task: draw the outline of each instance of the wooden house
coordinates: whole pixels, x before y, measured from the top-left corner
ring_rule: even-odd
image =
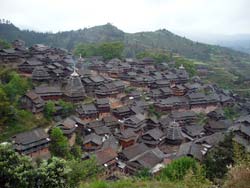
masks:
[[[155,104],[154,104],[157,110],[159,111],[163,111],[180,110],[185,110],[189,109],[189,107],[187,99],[183,97],[171,96],[173,97],[170,97],[166,99],[162,99],[156,100]]]
[[[172,86],[171,84],[171,88],[173,92],[174,97],[175,96],[182,96],[186,94],[186,88],[184,86],[177,84],[173,84]]]
[[[209,134],[211,134],[217,132],[224,132],[230,128],[232,125],[233,127],[233,124],[231,120],[220,120],[216,121],[212,120],[209,120],[207,124],[204,127]]]
[[[194,140],[200,138],[205,135],[205,130],[203,126],[199,125],[187,125],[189,126],[184,126],[182,127],[183,135],[183,136],[189,140],[193,141]]]
[[[62,98],[63,94],[62,90],[60,86],[53,86],[41,85],[37,87],[35,87],[35,93],[39,95],[42,99],[47,100],[58,100]]]
[[[108,113],[110,112],[110,108],[109,99],[107,98],[103,98],[99,99],[96,99],[96,102],[95,102],[97,109],[99,112],[100,113]]]
[[[83,146],[82,146],[84,151],[95,151],[101,149],[103,141],[104,141],[103,138],[104,137],[99,136],[94,133],[88,135],[86,135],[83,140]]]
[[[98,118],[99,118],[99,113],[95,105],[93,104],[81,104],[77,107],[76,111],[81,119],[90,120],[94,120]]]
[[[102,122],[103,120],[104,125],[110,128],[111,132],[116,132],[114,131],[120,127],[120,125],[118,121],[115,117],[111,116],[105,116],[107,117],[103,117]]]
[[[135,132],[139,134],[143,132],[144,128],[146,125],[146,117],[144,115],[140,114],[136,114],[136,115],[131,116],[123,121],[122,126],[122,127],[126,129],[129,128],[133,130]]]
[[[134,114],[131,109],[127,106],[121,106],[123,107],[119,107],[112,110],[113,115],[117,118],[120,119],[128,118],[130,116]]]
[[[32,91],[28,91],[25,95],[20,98],[21,107],[25,109],[27,109],[31,111],[33,113],[37,113],[42,112],[44,108],[44,104],[45,104],[43,99],[38,95],[34,92]]]
[[[123,149],[133,145],[135,144],[138,138],[138,135],[131,129],[122,129],[117,133],[115,134],[116,138],[120,141],[119,142]]]
[[[190,108],[205,108],[209,106],[217,106],[218,104],[218,99],[215,95],[211,94],[210,95],[206,95],[202,93],[191,93],[187,95],[189,100]]]
[[[146,132],[141,136],[140,141],[151,147],[154,147],[162,145],[162,144],[166,142],[165,141],[166,136],[165,136],[164,132],[162,132],[159,128],[156,128],[152,129]]]
[[[111,148],[107,148],[96,152],[95,154],[96,158],[98,164],[104,167],[104,170],[108,171],[107,172],[107,173],[111,173],[116,169],[117,165],[117,159],[118,153],[117,155],[116,151]]]
[[[16,151],[21,154],[28,155],[28,156],[36,158],[37,157],[47,157],[49,154],[49,149],[48,149],[50,141],[49,136],[42,128],[38,128],[33,130],[17,134],[11,138],[13,146],[15,150]]]
[[[37,66],[37,68],[36,66],[32,72],[32,81],[43,82],[49,82],[49,81],[51,78],[48,72],[45,67],[41,66]]]
[[[40,67],[44,65],[45,64],[41,61],[37,59],[29,59],[25,61],[22,64],[18,65],[18,68],[20,72],[28,73],[31,74],[32,72],[36,67]]]
[[[179,149],[177,153],[177,157],[182,157],[186,156],[191,157],[199,161],[202,161],[203,160],[203,156],[204,156],[206,152],[200,144],[197,144],[193,142],[189,142],[181,144]]]
[[[71,137],[76,130],[78,126],[77,122],[70,118],[67,118],[62,121],[58,123],[57,123],[55,127],[57,127],[61,129],[64,135],[68,137],[68,138],[72,138]]]
[[[233,140],[239,144],[244,147],[247,152],[250,152],[250,126],[246,124],[240,123],[234,126],[233,131],[234,135]]]
[[[180,124],[181,126],[193,124],[196,122],[197,118],[196,114],[194,113],[196,112],[190,111],[186,111],[182,112],[176,111],[172,111],[170,117]]]

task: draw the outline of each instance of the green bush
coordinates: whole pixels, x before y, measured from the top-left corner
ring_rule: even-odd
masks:
[[[163,180],[178,181],[183,179],[187,173],[188,172],[191,170],[195,175],[196,172],[198,167],[198,163],[193,159],[188,157],[183,157],[176,160],[175,160],[164,168],[161,172],[159,176],[160,179]]]

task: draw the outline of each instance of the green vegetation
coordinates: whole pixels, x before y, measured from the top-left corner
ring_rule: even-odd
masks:
[[[189,74],[191,77],[196,75],[197,74],[196,65],[194,62],[194,61],[186,59],[187,58],[179,57],[174,57],[175,67],[177,68],[181,66],[182,65],[184,66],[186,70]]]
[[[105,60],[109,60],[115,58],[121,58],[124,47],[123,43],[121,42],[104,42],[106,43],[94,44],[80,44],[75,47],[74,52],[76,55],[80,55],[80,54],[84,57],[98,56],[102,56],[104,59]]]
[[[34,115],[30,112],[21,109],[19,104],[21,96],[26,93],[26,91],[32,87],[30,80],[26,78],[24,78],[19,75],[14,71],[10,69],[1,67],[0,70],[0,117],[1,115],[0,122],[0,131],[1,129],[0,141],[4,141],[13,135],[20,132],[26,131],[38,126],[43,126],[47,124],[47,121],[40,117]]]
[[[224,141],[219,143],[219,145],[211,149],[207,154],[203,162],[207,177],[211,180],[217,180],[224,177],[226,174],[228,170],[228,166],[234,164],[234,151],[233,146],[232,135],[230,134],[231,135],[227,135]]]
[[[175,160],[170,164],[168,165],[162,170],[160,175],[159,176],[160,179],[163,180],[177,181],[182,180],[186,176],[188,172],[192,171],[195,174],[197,171],[199,167],[198,163],[193,159],[188,157],[182,157],[182,158]]]
[[[53,116],[53,115],[56,111],[55,104],[53,101],[47,101],[44,107],[44,112],[43,110],[44,114],[44,117],[49,120],[51,120]]]
[[[62,107],[62,117],[64,117],[64,118],[69,116],[70,115],[74,112],[74,106],[71,102],[67,102],[60,99],[58,102],[58,105]]]
[[[74,111],[74,105],[72,103],[68,102],[65,101],[60,99],[59,101],[47,101],[45,105],[43,113],[45,118],[48,120],[52,120],[53,117],[56,112],[57,112],[56,107],[56,106],[60,106],[61,108],[60,113],[61,117],[65,118],[72,114]]]
[[[232,121],[237,119],[239,117],[239,113],[238,113],[236,108],[234,106],[230,107],[232,106],[228,107],[225,107],[224,110],[224,114],[226,118],[232,120]]]
[[[0,49],[7,49],[11,48],[11,44],[6,41],[2,39],[0,39]]]
[[[96,176],[96,174],[101,172],[101,169],[97,165],[95,158],[91,158],[90,160],[83,161],[73,160],[65,161],[65,160],[54,157],[46,161],[45,160],[38,163],[32,163],[31,158],[19,154],[13,151],[10,145],[0,145],[0,185],[7,188],[12,188],[16,187],[21,188],[32,188],[36,187],[45,188],[51,187],[58,188],[67,188],[78,187],[80,180],[87,180],[88,178],[92,178]]]
[[[150,169],[144,168],[146,169],[139,170],[135,175],[135,177],[141,180],[146,180],[150,179],[152,175],[151,174],[149,170]]]
[[[154,117],[154,116],[158,119],[162,116],[162,112],[158,112],[155,108],[154,105],[150,105],[148,110],[149,116]]]
[[[197,74],[195,61],[191,60],[178,56],[172,56],[174,55],[170,52],[165,51],[144,51],[137,54],[136,57],[140,59],[147,57],[154,59],[156,63],[169,62],[173,61],[174,63],[175,68],[179,68],[182,64],[184,66],[186,70],[189,74],[191,76],[193,76]]]
[[[69,158],[70,156],[70,147],[67,139],[63,134],[63,133],[60,128],[56,128],[58,127],[54,128],[53,128],[50,135],[51,141],[50,146],[49,148],[52,155],[55,156],[65,158]]]
[[[72,50],[79,44],[96,44],[110,42],[123,42],[125,47],[123,53],[124,57],[135,57],[139,53],[145,51],[168,51],[172,53],[178,54],[187,58],[203,61],[208,61],[213,60],[214,57],[222,59],[226,58],[234,62],[239,62],[240,59],[245,58],[249,59],[249,55],[231,50],[229,49],[216,46],[208,45],[192,41],[183,37],[178,36],[165,29],[159,30],[152,32],[140,32],[132,34],[126,33],[120,30],[113,25],[109,24],[82,29],[75,31],[59,32],[54,34],[50,33],[40,33],[32,31],[22,30],[11,24],[0,24],[0,37],[5,38],[9,43],[18,38],[24,40],[28,46],[34,44],[41,43],[56,47],[60,47]],[[91,53],[87,54],[91,56]]]
[[[146,187],[149,188],[153,187],[162,188],[168,187],[175,188],[210,188],[212,184],[205,177],[202,169],[196,161],[190,158],[182,158],[173,162],[173,166],[172,163],[165,167],[159,177],[158,176],[152,177],[148,173],[147,169],[142,170],[136,177],[124,178],[120,180],[112,182],[105,181],[99,180],[92,182],[85,182],[81,184],[80,188],[138,188],[142,188]],[[177,174],[178,172],[182,173],[180,177]],[[173,175],[168,173],[175,173]],[[195,170],[195,172],[192,171]]]
[[[197,114],[197,121],[196,121],[198,125],[199,125],[203,126],[207,124],[208,120],[208,116],[207,118],[206,114],[202,113],[198,113],[200,114]]]
[[[10,145],[2,145],[0,147],[0,184],[8,188],[12,188],[16,187],[23,188],[44,187],[67,188],[77,187],[86,188],[131,188],[156,187],[163,188],[167,187],[176,188],[211,188],[212,183],[208,180],[205,177],[207,170],[206,168],[202,168],[198,162],[191,158],[185,157],[175,160],[164,168],[159,175],[153,176],[150,175],[147,169],[141,171],[134,177],[124,177],[117,181],[106,181],[101,179],[103,171],[96,163],[96,159],[92,157],[88,160],[82,161],[79,159],[70,159],[67,161],[59,158],[53,157],[47,161],[31,162],[31,158],[19,154],[13,151]],[[224,173],[225,179],[220,179],[224,181],[218,182],[220,187],[229,188],[240,187],[247,188],[249,183],[250,171],[249,172],[250,159],[249,154],[243,153],[244,152],[241,147],[234,145],[234,158],[237,162],[235,165],[227,169],[229,173]],[[210,162],[215,162],[213,172],[218,173],[214,175],[218,179],[219,171],[223,171],[224,167],[228,164],[225,160],[226,164],[222,165],[223,161],[219,159],[219,164],[216,158]],[[228,138],[220,145],[223,147],[228,144],[230,139]],[[220,159],[221,154],[217,155]]]
[[[168,52],[156,52],[144,51],[139,53],[135,56],[139,59],[141,59],[147,57],[154,59],[156,63],[168,62],[173,60],[172,53]]]
[[[238,144],[234,142],[233,144],[234,152],[234,157],[235,165],[230,167],[228,170],[228,172],[222,187],[225,188],[233,188],[237,187],[244,188],[248,188],[250,183],[250,171],[249,167],[250,165],[250,154],[245,151],[243,147]]]

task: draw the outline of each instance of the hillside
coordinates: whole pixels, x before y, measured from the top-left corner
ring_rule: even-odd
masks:
[[[165,29],[152,32],[126,33],[120,30],[114,26],[108,23],[108,24],[89,28],[81,29],[74,31],[69,31],[54,33],[42,33],[31,31],[25,30],[21,30],[12,24],[0,24],[0,38],[3,38],[10,42],[16,39],[21,39],[25,41],[28,46],[37,43],[42,43],[50,46],[59,47],[65,48],[71,50],[79,43],[96,43],[114,41],[120,41],[124,42],[125,46],[124,55],[128,57],[133,57],[139,52],[146,50],[166,50],[175,53],[179,54],[188,58],[195,59],[203,61],[210,61],[213,56],[219,56],[229,58],[234,57],[234,61],[239,61],[243,58],[250,59],[250,55],[239,52],[234,51],[230,49],[217,46],[209,45],[192,41],[183,37],[176,35]]]

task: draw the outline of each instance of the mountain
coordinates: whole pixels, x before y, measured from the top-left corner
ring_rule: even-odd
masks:
[[[233,49],[236,50],[250,54],[250,36],[249,34],[245,34],[243,35],[237,35],[229,36],[223,39],[219,39],[216,43],[222,46],[228,47]]]
[[[219,45],[221,46],[230,48],[234,50],[250,54],[250,34],[241,34],[227,35],[219,34],[201,33],[185,33],[185,36],[195,41],[199,41],[200,42],[209,44],[214,45]]]
[[[72,51],[76,45],[80,43],[96,43],[114,41],[122,41],[125,45],[124,55],[128,57],[134,57],[138,53],[147,50],[151,51],[164,50],[179,54],[188,58],[204,61],[209,61],[216,56],[225,57],[228,59],[233,59],[235,61],[239,61],[239,59],[244,58],[250,59],[250,55],[232,50],[227,48],[195,42],[184,37],[176,35],[165,29],[159,30],[152,32],[125,33],[109,23],[108,24],[89,28],[55,33],[44,33],[25,30],[21,30],[13,24],[0,24],[0,37],[10,42],[16,39],[21,39],[25,41],[28,46],[38,43],[42,43],[51,46],[65,48]]]

